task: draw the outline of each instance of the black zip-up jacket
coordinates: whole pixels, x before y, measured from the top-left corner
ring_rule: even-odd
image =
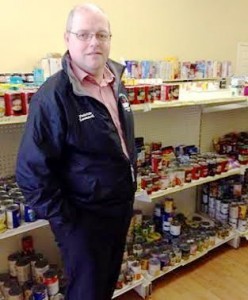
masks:
[[[29,115],[17,158],[16,177],[18,183],[25,196],[27,203],[35,210],[39,217],[47,219],[55,218],[73,218],[75,213],[82,209],[94,211],[103,214],[119,214],[126,203],[133,201],[136,188],[135,173],[131,170],[135,169],[136,158],[135,151],[133,117],[124,87],[120,80],[124,67],[110,59],[107,64],[115,76],[113,89],[117,102],[120,120],[129,157],[125,157],[117,130],[107,109],[101,102],[85,94],[79,87],[79,83],[73,75],[68,62],[68,53],[63,59],[63,69],[48,79],[35,94],[31,101]]]

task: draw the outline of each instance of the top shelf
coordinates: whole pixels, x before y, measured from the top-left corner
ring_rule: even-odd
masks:
[[[238,96],[236,97],[220,98],[205,100],[184,100],[162,101],[154,101],[154,103],[147,103],[135,105],[131,105],[133,111],[136,112],[144,112],[154,110],[169,108],[183,107],[192,106],[211,106],[215,105],[236,104],[247,104],[248,107],[248,98],[245,96]],[[27,115],[23,115],[21,116],[16,116],[0,117],[0,126],[3,125],[21,124],[26,122],[27,120]]]
[[[241,103],[248,103],[247,97],[243,96],[239,96],[237,97],[220,98],[205,100],[184,100],[162,101],[154,101],[154,103],[147,103],[135,105],[131,105],[133,111],[135,112],[148,111],[156,109],[173,108],[177,107],[198,106],[205,106],[230,104]]]

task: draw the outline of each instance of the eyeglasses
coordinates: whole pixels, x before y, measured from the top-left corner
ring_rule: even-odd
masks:
[[[94,35],[98,41],[102,42],[106,42],[110,40],[112,36],[112,35],[107,33],[101,32],[97,33],[81,32],[77,32],[67,31],[70,33],[75,35],[79,40],[84,41],[91,41]]]

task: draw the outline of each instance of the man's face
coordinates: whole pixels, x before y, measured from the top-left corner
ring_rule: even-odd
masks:
[[[83,41],[78,39],[76,35],[69,32],[65,33],[65,41],[71,57],[72,61],[80,68],[94,76],[101,75],[109,55],[110,49],[110,40],[106,41],[101,41],[97,39],[95,35],[88,41]],[[76,33],[80,33],[82,32],[94,34],[99,33],[110,34],[110,30],[108,21],[106,17],[102,14],[98,12],[88,11],[81,11],[75,13],[70,31]]]

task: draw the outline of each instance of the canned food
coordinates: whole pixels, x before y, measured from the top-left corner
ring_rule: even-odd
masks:
[[[11,254],[8,257],[9,272],[12,277],[17,277],[17,273],[16,264],[18,260],[19,258],[20,260],[20,253],[18,252],[15,253]]]
[[[22,257],[18,259],[16,263],[17,277],[19,284],[22,285],[27,281],[31,279],[30,259],[26,257]]]
[[[9,291],[9,295],[8,300],[23,300],[23,296],[21,287],[16,285],[15,285],[11,287]]]
[[[0,94],[0,117],[3,117],[5,114],[5,103],[4,98],[2,94]]]
[[[37,283],[42,283],[43,281],[43,275],[47,270],[48,272],[49,266],[48,262],[47,260],[43,258],[44,259],[38,260],[35,264],[35,278]]]
[[[28,281],[26,282],[25,282],[22,288],[23,288],[23,293],[24,299],[22,300],[28,300],[32,299],[32,293],[33,281]]]
[[[36,216],[34,211],[28,204],[24,203],[24,221],[28,223],[33,222],[36,220]]]
[[[36,262],[43,259],[43,255],[40,253],[36,253],[30,256],[30,260],[31,268],[32,277],[35,281],[35,266]]]
[[[11,229],[16,228],[20,226],[20,222],[21,222],[19,206],[16,204],[13,204],[6,206],[6,212],[7,224],[7,228]]]
[[[32,290],[33,296],[33,300],[46,300],[50,299],[48,297],[47,289],[45,285],[43,284],[38,284],[34,286],[33,286]]]
[[[44,273],[43,276],[44,280],[43,281],[47,288],[48,294],[50,296],[56,295],[59,291],[59,282],[57,273],[54,269],[50,269]]]
[[[0,209],[0,225],[5,223],[6,219],[6,213],[5,209],[1,208]]]

